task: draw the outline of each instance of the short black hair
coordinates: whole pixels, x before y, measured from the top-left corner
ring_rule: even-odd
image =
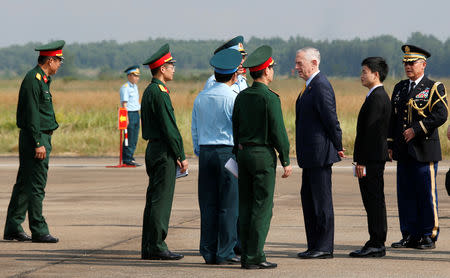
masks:
[[[161,67],[160,65],[159,67],[151,69],[151,72],[152,76],[155,76],[159,71]]]
[[[231,80],[234,74],[235,73],[227,74],[223,74],[216,72],[214,72],[215,79],[216,81],[221,83],[225,83]]]
[[[262,70],[256,71],[250,71],[250,75],[253,79],[253,80],[261,78],[263,74],[264,70],[263,68]]]
[[[55,57],[51,56],[39,56],[38,59],[38,64],[42,65],[46,63],[48,59],[49,60],[51,58],[56,58],[56,55]]]
[[[388,73],[389,68],[384,58],[380,57],[367,57],[362,61],[361,66],[365,66],[370,69],[373,73],[378,72],[379,74],[380,82],[384,81]]]

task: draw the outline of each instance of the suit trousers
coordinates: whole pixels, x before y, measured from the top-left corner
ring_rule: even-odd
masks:
[[[146,170],[149,177],[149,184],[147,189],[146,200],[143,219],[142,244],[141,253],[142,257],[146,257],[151,254],[169,250],[165,242],[164,242],[168,232],[168,228],[172,205],[176,175],[176,159],[170,152],[167,144],[161,140],[154,142],[149,142],[147,146],[145,159],[146,165]]]
[[[438,164],[437,162],[420,162],[412,159],[400,160],[397,164],[397,197],[400,222],[400,229],[404,238],[409,235],[416,239],[420,239],[423,235],[429,235],[435,242],[439,234],[438,211],[438,200],[436,184],[436,179]]]
[[[332,184],[331,180],[332,168],[331,170],[331,164],[323,167],[303,168],[302,177],[301,198],[305,225],[308,250],[313,251],[333,252],[334,246],[334,216],[332,198]]]
[[[367,214],[368,229],[370,237],[369,241],[365,245],[368,247],[376,247],[378,248],[383,246],[386,240],[387,230],[387,225],[386,210],[384,190],[384,176],[385,162],[372,162],[370,163],[366,163],[366,176],[358,180],[363,203]]]
[[[15,185],[14,185],[8,209],[4,233],[5,235],[23,232],[22,224],[28,211],[29,226],[33,237],[37,237],[49,234],[48,226],[42,214],[42,205],[45,194],[45,190],[46,185],[49,159],[52,148],[51,143],[51,135],[43,133],[41,136],[41,142],[46,150],[46,157],[43,161],[35,158],[35,149],[32,137],[28,132],[21,130],[19,136],[19,154],[20,164]]]
[[[239,174],[238,178],[239,190],[239,217],[240,237],[242,249],[241,264],[258,264],[267,260],[263,250],[267,235],[269,230],[273,206],[273,198],[275,182],[276,158],[275,150],[267,146],[244,146],[244,149],[238,151],[238,168]]]
[[[236,256],[233,249],[237,241],[237,226],[239,198],[237,180],[224,166],[229,159],[235,157],[232,152],[233,146],[215,145],[200,145],[198,188],[198,194],[201,217],[201,225],[200,252],[207,263],[219,263]]]

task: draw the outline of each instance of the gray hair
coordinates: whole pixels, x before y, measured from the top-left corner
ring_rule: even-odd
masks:
[[[305,47],[301,49],[300,49],[295,53],[298,54],[301,52],[303,52],[305,53],[305,57],[308,61],[317,60],[319,66],[320,62],[320,60],[321,58],[319,50],[315,48],[311,47]]]

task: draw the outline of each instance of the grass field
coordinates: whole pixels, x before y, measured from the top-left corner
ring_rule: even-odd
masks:
[[[117,129],[117,109],[119,105],[119,96],[118,91],[124,80],[104,81],[64,81],[56,77],[52,83],[51,92],[53,96],[56,117],[61,127],[54,133],[52,138],[53,148],[52,155],[81,155],[85,156],[118,155],[119,139],[119,133]],[[336,94],[338,116],[343,132],[343,143],[348,155],[352,155],[356,126],[357,116],[368,89],[362,87],[358,78],[330,78]],[[1,98],[0,107],[2,114],[0,118],[0,155],[17,154],[18,148],[18,130],[15,124],[17,98],[21,80],[8,81],[2,80],[0,84],[0,94]],[[179,128],[183,137],[185,150],[188,155],[193,155],[192,143],[190,131],[191,113],[194,100],[199,91],[203,88],[204,82],[190,81],[177,82],[173,81],[168,84]],[[280,95],[285,122],[291,144],[291,155],[295,155],[295,103],[298,93],[305,82],[299,79],[277,79],[269,86]],[[440,128],[441,144],[446,157],[450,157],[450,147],[445,135],[447,124]],[[146,142],[140,138],[138,144],[136,155],[144,155]],[[149,82],[148,77],[138,83],[141,95]],[[385,85],[387,91],[391,93],[396,80],[386,80]],[[450,84],[450,79],[441,80],[445,85]]]

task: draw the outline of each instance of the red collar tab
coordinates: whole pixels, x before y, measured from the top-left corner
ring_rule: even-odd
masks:
[[[255,67],[251,67],[249,68],[250,72],[254,72],[262,70],[268,67],[274,63],[274,61],[272,57],[268,57],[270,58],[265,62],[262,64]]]
[[[58,50],[46,51],[40,51],[40,56],[63,56],[62,49]]]
[[[149,65],[150,69],[154,69],[159,67],[165,63],[168,62],[173,59],[173,58],[170,52],[169,52],[154,62],[150,64]]]
[[[48,81],[47,76],[45,75],[43,75],[43,79],[46,84]]]

